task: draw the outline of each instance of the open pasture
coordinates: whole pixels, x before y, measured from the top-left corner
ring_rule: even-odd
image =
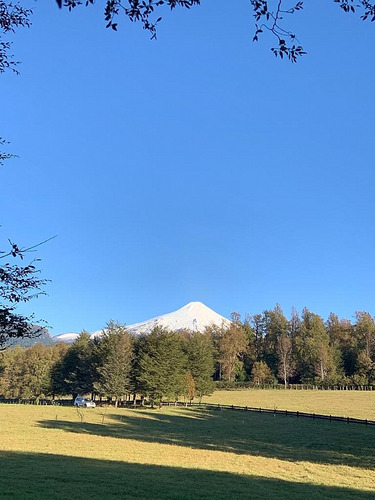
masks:
[[[234,405],[247,406],[284,410],[297,411],[320,414],[332,415],[364,419],[375,420],[375,391],[342,391],[320,390],[300,390],[268,389],[243,389],[227,391],[226,390],[216,391],[210,396],[203,399],[204,402]]]
[[[315,499],[375,499],[375,428],[332,422],[306,420],[234,411],[211,411],[178,408],[146,409],[89,409],[79,412],[72,407],[0,405],[0,456],[2,476],[1,498],[24,499],[138,498],[175,499],[265,499],[270,498],[299,499],[308,495]]]

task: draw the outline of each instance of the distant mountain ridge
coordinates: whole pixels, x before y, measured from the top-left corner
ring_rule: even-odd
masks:
[[[203,331],[206,326],[214,325],[223,326],[229,326],[230,321],[226,318],[217,313],[201,302],[190,302],[181,308],[170,313],[152,318],[143,322],[136,323],[131,325],[127,325],[128,330],[137,335],[150,333],[154,327],[159,326],[173,331],[177,331],[187,329],[194,331]],[[52,338],[56,342],[61,342],[72,343],[80,335],[77,333],[63,333]],[[102,334],[102,329],[91,333],[91,338],[94,338]]]
[[[46,327],[41,327],[37,325],[33,325],[32,328],[36,335],[32,337],[18,338],[14,338],[10,339],[6,342],[5,347],[10,348],[14,347],[19,346],[27,348],[39,343],[46,345],[54,345],[54,339],[51,335],[49,331]]]

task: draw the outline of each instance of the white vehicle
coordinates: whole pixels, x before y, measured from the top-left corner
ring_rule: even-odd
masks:
[[[74,402],[74,406],[79,407],[91,408],[95,408],[96,406],[95,402],[90,399],[91,398],[83,397],[76,397]]]

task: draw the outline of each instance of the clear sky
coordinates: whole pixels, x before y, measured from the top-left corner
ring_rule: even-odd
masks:
[[[48,321],[53,336],[64,332],[101,329],[110,318],[129,324],[172,311],[191,301],[201,301],[227,318],[232,311],[255,314],[280,303],[288,317],[292,306],[300,310],[305,306],[326,318],[331,311],[350,319],[358,309],[375,314],[375,173],[374,162],[375,72],[374,57],[375,25],[343,13],[331,0],[306,1],[305,10],[288,21],[309,53],[295,65],[275,59],[269,50],[275,41],[265,35],[258,44],[252,43],[253,23],[249,0],[202,0],[202,5],[185,12],[181,8],[164,16],[155,42],[140,26],[119,18],[119,32],[104,29],[103,5],[60,12],[53,0],[28,1],[34,10],[33,27],[16,32],[12,51],[21,62],[21,75],[1,74],[0,135],[11,141],[9,150],[18,154],[20,159],[9,160],[0,171],[0,248],[6,248],[7,237],[22,245],[31,245],[56,234],[57,238],[38,249],[43,277],[51,279],[46,295],[20,309]]]

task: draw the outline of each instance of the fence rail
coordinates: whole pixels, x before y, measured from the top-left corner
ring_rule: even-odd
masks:
[[[229,405],[220,404],[184,402],[179,401],[177,402],[173,402],[163,403],[170,406],[172,405],[192,407],[203,407],[208,410],[230,410],[247,411],[259,413],[266,413],[275,415],[292,416],[299,418],[305,418],[325,420],[343,422],[353,424],[358,424],[375,426],[375,421],[367,419],[358,419],[358,418],[329,415],[286,410],[264,408],[247,406]]]
[[[260,384],[256,384],[250,381],[242,382],[236,381],[232,382],[224,381],[215,381],[216,390],[238,390],[243,389],[266,390],[295,390],[338,391],[371,391],[375,390],[375,385],[351,385],[353,384],[345,385],[325,385],[301,383],[297,384],[277,384],[270,383]]]
[[[230,410],[251,412],[287,416],[292,416],[298,418],[307,418],[319,420],[324,420],[342,422],[349,424],[359,424],[369,426],[375,426],[375,421],[367,419],[360,419],[352,417],[348,417],[295,411],[246,406],[205,403],[201,403],[177,401],[163,402],[161,406],[174,406],[197,407],[212,411]],[[0,398],[0,403],[11,404],[53,405],[70,406],[74,403],[71,399],[67,400],[35,399],[28,399],[14,398],[10,399]],[[151,402],[143,402],[142,406],[131,401],[123,401],[118,407],[135,407],[139,408],[143,406],[149,406]],[[109,402],[97,402],[97,405],[107,405]]]

